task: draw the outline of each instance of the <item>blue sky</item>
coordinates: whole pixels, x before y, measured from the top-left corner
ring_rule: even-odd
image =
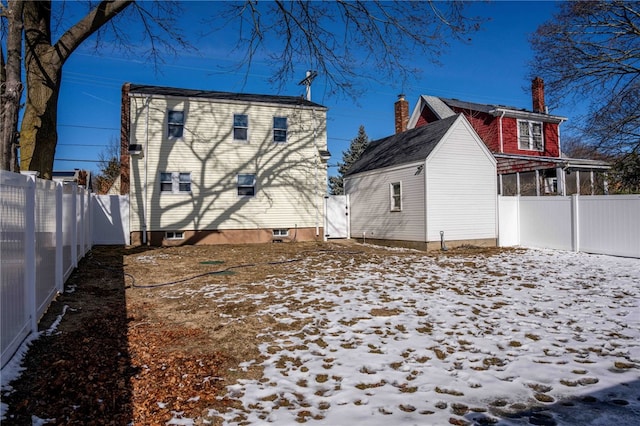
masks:
[[[342,153],[357,134],[360,125],[364,125],[368,135],[373,140],[391,135],[394,131],[393,105],[399,93],[404,93],[412,110],[420,95],[427,94],[483,103],[494,103],[531,109],[530,82],[528,78],[528,65],[533,56],[527,38],[541,24],[551,19],[558,6],[555,2],[496,1],[491,3],[477,2],[471,3],[470,14],[488,18],[480,32],[471,35],[471,41],[467,43],[452,42],[437,66],[417,56],[411,65],[423,69],[422,73],[416,80],[403,85],[399,82],[371,85],[356,101],[340,96],[331,96],[321,75],[315,80],[312,87],[312,100],[328,107],[328,144],[333,156],[329,164],[334,165],[342,159]],[[64,68],[58,115],[59,135],[54,170],[81,168],[97,171],[97,164],[92,162],[112,139],[119,140],[121,85],[126,82],[197,89],[267,94],[276,93],[276,88],[269,84],[269,69],[257,62],[245,83],[245,72],[221,71],[220,67],[232,65],[228,58],[231,46],[209,40],[199,44],[200,55],[191,53],[168,59],[158,73],[147,63],[115,53],[97,54],[84,47],[74,53]],[[201,2],[185,2],[187,13],[186,28],[195,27],[202,8],[207,6]],[[304,77],[305,65],[301,63],[299,75],[279,94],[297,96],[304,94],[304,87],[297,84]],[[550,113],[572,118],[572,111],[559,109]],[[336,174],[337,168],[329,168],[329,174]],[[86,160],[82,161],[66,161],[62,159]]]

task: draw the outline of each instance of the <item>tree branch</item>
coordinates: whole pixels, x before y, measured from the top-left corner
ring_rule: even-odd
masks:
[[[133,3],[133,0],[117,0],[113,1],[102,1],[92,10],[79,21],[65,32],[55,44],[54,47],[58,53],[61,63],[64,63],[71,53],[77,49],[81,44],[85,40],[112,19],[119,13]]]

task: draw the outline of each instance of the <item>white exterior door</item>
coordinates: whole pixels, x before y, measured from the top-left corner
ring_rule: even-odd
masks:
[[[332,195],[325,198],[325,238],[349,238],[349,215],[348,196],[344,195]]]

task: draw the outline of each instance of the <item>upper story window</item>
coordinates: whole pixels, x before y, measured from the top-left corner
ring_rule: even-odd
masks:
[[[390,211],[394,212],[395,211],[402,211],[402,187],[401,182],[390,183]]]
[[[160,172],[160,180],[161,192],[166,193],[191,193],[191,172]]]
[[[541,122],[537,122],[518,120],[518,143],[519,149],[528,150],[543,151],[544,147],[543,132],[543,126]]]
[[[237,192],[238,196],[255,196],[256,178],[255,174],[237,174]]]
[[[183,136],[184,124],[184,111],[180,111],[170,110],[168,113],[168,136],[171,138],[180,138]]]
[[[287,142],[287,117],[273,117],[273,126],[274,142]]]
[[[234,140],[248,141],[248,115],[244,114],[234,114],[233,131],[233,136]]]

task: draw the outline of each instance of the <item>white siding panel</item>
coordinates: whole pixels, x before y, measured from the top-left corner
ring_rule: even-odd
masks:
[[[361,238],[365,232],[367,238],[404,240],[411,241],[424,241],[424,174],[416,174],[416,169],[421,164],[416,163],[405,167],[362,174],[345,179],[345,191],[350,197],[351,237]],[[390,212],[390,185],[394,182],[402,182],[402,212]]]
[[[459,119],[427,160],[427,224],[429,241],[439,241],[441,231],[445,231],[445,240],[456,240],[497,238],[497,177],[495,163],[486,149],[479,144],[483,143],[473,134],[466,120]]]
[[[283,228],[322,226],[322,199],[326,191],[326,166],[319,161],[318,149],[326,150],[326,111],[262,104],[245,105],[197,99],[170,100],[155,97],[151,102],[148,117],[142,99],[132,98],[131,144],[147,145],[143,158],[133,157],[131,163],[131,231],[139,230],[141,226],[144,194],[144,168],[147,164],[147,207],[150,230]],[[192,194],[169,194],[160,192],[159,176],[163,172],[190,172],[192,178]],[[183,109],[185,113],[184,136],[179,139],[167,139],[166,113],[168,109]],[[257,179],[256,197],[237,197],[236,179],[238,173],[254,173]],[[240,142],[232,140],[233,113],[247,114],[249,118],[249,142]],[[288,117],[288,139],[286,143],[273,143],[273,116]]]

